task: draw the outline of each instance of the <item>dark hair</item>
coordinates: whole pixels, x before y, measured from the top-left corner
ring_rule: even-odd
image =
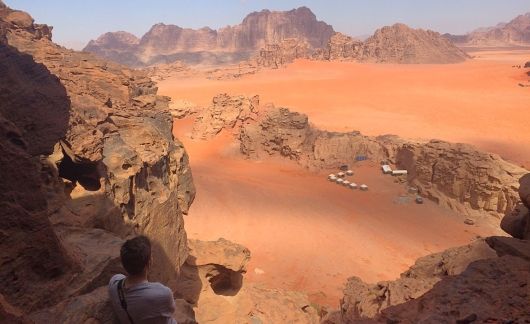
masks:
[[[149,262],[151,255],[151,244],[148,238],[144,236],[139,236],[132,239],[126,241],[122,246],[120,250],[120,256],[122,264],[125,269],[129,275],[137,275],[142,273]]]

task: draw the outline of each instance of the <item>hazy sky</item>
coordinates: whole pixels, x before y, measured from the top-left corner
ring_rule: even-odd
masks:
[[[44,23],[54,26],[54,40],[60,44],[78,49],[82,48],[90,39],[94,39],[104,32],[124,30],[140,36],[147,32],[152,25],[160,22],[193,28],[208,26],[214,28],[237,24],[250,12],[263,9],[280,10],[288,10],[301,6],[307,6],[316,14],[317,18],[334,26],[335,30],[354,36],[371,34],[377,28],[397,22],[402,22],[414,27],[428,28],[444,33],[462,34],[478,27],[495,25],[499,22],[509,21],[516,16],[530,11],[530,0],[297,0],[114,0],[3,0],[11,7],[29,12],[38,23]]]

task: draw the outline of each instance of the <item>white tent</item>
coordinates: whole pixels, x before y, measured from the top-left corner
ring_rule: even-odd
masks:
[[[355,183],[350,183],[349,186],[351,189],[357,189],[358,187],[359,186]]]
[[[345,180],[344,182],[343,180],[343,185],[346,186],[347,186],[351,183],[347,180]]]
[[[365,191],[369,190],[368,189],[368,186],[364,184],[363,183],[360,187],[360,190]]]
[[[346,173],[346,175],[351,176],[355,173],[351,170],[348,170]]]

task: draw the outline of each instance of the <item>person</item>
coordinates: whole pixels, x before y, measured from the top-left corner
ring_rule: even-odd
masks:
[[[172,316],[175,309],[175,304],[171,289],[160,283],[150,282],[146,279],[152,263],[151,252],[151,244],[148,238],[144,236],[138,236],[125,242],[122,246],[120,252],[120,256],[122,264],[128,275],[118,274],[114,275],[110,280],[108,287],[109,295],[113,310],[119,319],[120,323],[127,324],[160,324],[176,324],[177,322]]]

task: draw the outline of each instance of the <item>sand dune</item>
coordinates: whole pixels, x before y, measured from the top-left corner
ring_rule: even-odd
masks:
[[[367,135],[396,134],[406,138],[423,139],[435,138],[473,144],[483,150],[497,153],[509,160],[530,167],[530,131],[527,124],[530,119],[530,88],[520,88],[518,83],[528,79],[523,69],[511,68],[515,64],[520,64],[530,59],[530,51],[496,52],[484,52],[470,53],[478,57],[463,64],[441,65],[397,65],[299,61],[284,69],[269,71],[234,81],[217,81],[201,79],[191,79],[187,80],[169,79],[160,83],[161,93],[177,98],[187,99],[206,106],[213,96],[221,92],[236,94],[259,94],[263,102],[273,102],[279,106],[285,106],[309,115],[311,121],[321,128],[329,130],[359,130]]]
[[[355,182],[370,184],[370,192],[352,191],[328,182],[324,174],[309,173],[292,163],[281,160],[251,161],[243,160],[238,152],[239,148],[227,134],[210,141],[194,141],[189,139],[190,120],[175,122],[174,133],[184,142],[189,154],[198,195],[184,224],[189,237],[205,240],[212,240],[222,237],[245,245],[253,252],[246,279],[255,282],[260,282],[269,287],[299,290],[309,293],[313,301],[335,306],[341,295],[342,286],[348,277],[356,275],[369,282],[395,278],[412,264],[418,257],[450,247],[468,243],[477,235],[492,234],[485,226],[467,226],[462,223],[462,218],[429,202],[421,206],[413,203],[402,205],[396,204],[396,198],[407,190],[394,182],[392,177],[382,175],[375,164],[362,164],[356,168]]]

